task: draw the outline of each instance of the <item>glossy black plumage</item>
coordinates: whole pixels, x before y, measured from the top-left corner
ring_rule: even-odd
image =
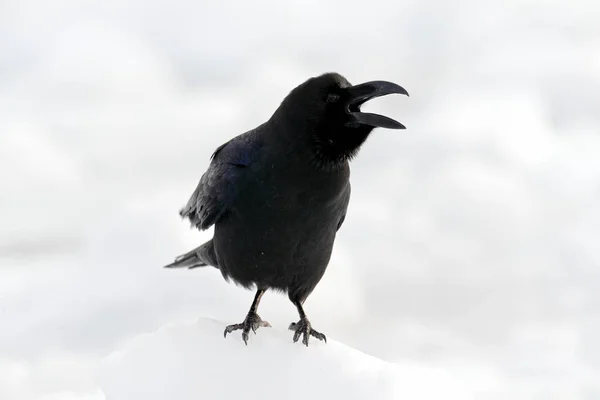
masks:
[[[300,321],[289,326],[295,331],[294,342],[302,335],[306,346],[310,336],[325,340],[325,336],[313,329],[301,306],[321,279],[329,262],[337,232],[345,219],[351,193],[349,162],[376,126],[403,129],[403,125],[387,117],[360,112],[360,105],[371,98],[392,93],[408,94],[400,86],[384,81],[375,81],[353,86],[338,73],[328,73],[308,80],[297,87],[287,96],[269,120],[254,129],[235,137],[215,150],[207,170],[180,214],[201,231],[214,225],[214,239],[179,257],[167,267],[198,267],[208,265],[218,268],[224,277],[246,288],[256,287],[257,295],[245,322],[227,327],[225,334],[241,328],[246,343],[249,331],[269,324],[258,317],[256,310],[263,293],[270,289],[285,292],[298,309]]]

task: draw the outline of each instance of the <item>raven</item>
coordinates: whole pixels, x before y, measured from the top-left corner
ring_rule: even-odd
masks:
[[[351,193],[349,161],[353,158],[374,128],[405,129],[404,125],[388,117],[360,111],[361,105],[370,99],[395,93],[409,96],[405,88],[387,81],[372,81],[353,86],[340,74],[332,72],[309,78],[289,93],[268,120],[255,128],[233,138],[216,149],[210,159],[210,164],[187,203],[180,211],[181,217],[188,219],[193,227],[203,231],[214,225],[214,238],[178,258],[164,268],[191,268],[210,266],[218,268],[226,281],[230,280],[247,289],[255,288],[257,294],[243,323],[226,326],[224,336],[236,330],[242,330],[242,337],[247,346],[249,332],[271,325],[259,317],[257,309],[262,296],[269,289],[285,293],[298,310],[300,320],[288,326],[296,343],[302,334],[302,343],[308,347],[309,336],[326,341],[326,336],[312,328],[302,306],[324,274],[329,262],[337,232],[344,222]]]

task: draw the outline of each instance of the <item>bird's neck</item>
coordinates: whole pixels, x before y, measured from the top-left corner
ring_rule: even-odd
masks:
[[[369,128],[364,129],[358,128],[340,128],[338,129],[330,129],[326,131],[317,130],[311,137],[311,143],[315,156],[315,160],[322,168],[333,169],[343,168],[347,163],[357,155],[362,145],[368,137],[371,131]]]
[[[300,118],[296,119],[288,117],[289,118],[272,118],[268,123],[274,128],[269,130],[272,134],[272,139],[276,147],[291,160],[301,161],[306,160],[316,168],[330,171],[339,170],[347,167],[349,161],[357,155],[360,148],[374,128],[366,126],[349,127],[321,125],[317,122]]]

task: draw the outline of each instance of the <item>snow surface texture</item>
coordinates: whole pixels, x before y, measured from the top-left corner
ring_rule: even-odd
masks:
[[[270,400],[279,399],[293,400],[320,399],[366,400],[431,399],[469,399],[448,373],[442,370],[411,365],[405,366],[380,360],[331,339],[326,344],[315,340],[308,347],[291,341],[291,332],[273,328],[260,328],[256,335],[252,333],[247,347],[243,344],[239,331],[223,339],[224,323],[210,319],[201,319],[193,323],[166,326],[151,334],[144,334],[134,339],[125,350],[116,352],[106,359],[99,374],[99,382],[107,400],[163,400],[167,399],[188,400],[209,399],[213,400],[252,399]]]

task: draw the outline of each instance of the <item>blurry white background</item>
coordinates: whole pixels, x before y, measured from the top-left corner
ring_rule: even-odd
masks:
[[[0,5],[0,398],[4,400],[57,399],[103,399],[92,378],[97,362],[137,334],[153,331],[169,322],[206,316],[233,323],[243,319],[254,294],[224,282],[217,270],[169,271],[161,267],[213,234],[193,231],[178,215],[219,144],[265,121],[289,91],[310,76],[336,70],[354,83],[375,79],[391,80],[407,88],[411,98],[388,96],[365,106],[405,123],[407,131],[376,130],[352,165],[353,198],[327,274],[305,307],[315,326],[330,337],[383,359],[445,368],[485,399],[600,399],[600,381],[600,5],[597,1],[516,0],[512,1],[287,1],[224,2],[151,0],[87,1],[1,0]],[[297,315],[285,296],[270,293],[261,303],[261,316],[283,330]]]

